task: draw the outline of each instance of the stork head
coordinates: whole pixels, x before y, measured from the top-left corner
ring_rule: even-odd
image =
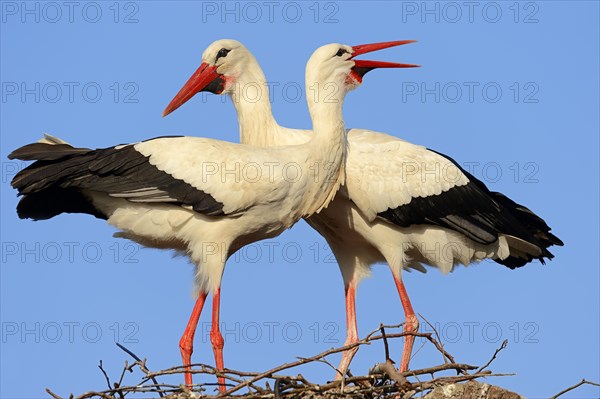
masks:
[[[163,116],[170,114],[199,92],[205,91],[217,94],[228,94],[233,90],[234,84],[242,78],[259,83],[264,83],[265,79],[256,59],[244,45],[237,40],[229,39],[220,39],[208,46],[202,55],[201,65],[188,80],[164,111]]]
[[[415,42],[411,40],[401,41],[386,42],[352,46],[341,44],[327,44],[317,49],[308,61],[306,68],[306,84],[307,90],[315,90],[314,102],[319,102],[318,95],[323,94],[322,100],[326,101],[327,97],[340,99],[349,91],[354,89],[360,85],[365,74],[376,68],[404,68],[417,67],[419,65],[377,61],[359,60],[354,58],[360,55],[382,49]]]
[[[232,91],[235,83],[241,80],[246,82],[265,83],[265,78],[254,56],[239,41],[228,39],[222,39],[214,42],[203,52],[201,65],[176,95],[163,112],[163,116],[170,114],[199,92],[206,91],[216,94],[226,94]],[[419,65],[360,60],[354,60],[355,56],[382,49],[414,42],[410,40],[352,46],[337,44],[331,44],[320,47],[312,55],[307,65],[306,76],[307,87],[316,82],[332,82],[343,89],[339,94],[343,94],[357,87],[366,73],[375,68],[400,68],[415,67]]]

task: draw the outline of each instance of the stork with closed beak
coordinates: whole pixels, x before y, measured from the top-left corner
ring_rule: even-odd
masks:
[[[553,245],[563,245],[562,241],[552,234],[548,225],[532,211],[497,192],[493,192],[450,157],[386,134],[362,129],[351,129],[348,134],[348,156],[346,162],[346,182],[328,207],[306,219],[328,242],[340,267],[345,287],[347,332],[346,345],[358,341],[355,307],[355,290],[360,281],[369,274],[371,265],[378,262],[388,262],[405,314],[404,331],[417,331],[419,324],[401,278],[401,270],[410,268],[425,271],[423,265],[433,266],[445,273],[452,271],[457,264],[467,265],[488,258],[512,269],[523,266],[537,258],[541,263],[554,257],[547,248]],[[231,95],[237,111],[242,143],[266,147],[304,143],[310,140],[315,132],[282,127],[276,122],[271,111],[266,79],[255,57],[238,40],[215,40],[203,54],[221,53],[225,57],[221,63],[209,57],[203,57],[201,66],[178,95],[179,99],[189,99],[200,91]],[[408,335],[404,343],[400,371],[407,371],[415,337]],[[345,375],[357,348],[344,352],[335,378]],[[265,89],[260,95],[249,101],[243,94],[248,84]],[[164,111],[165,116],[184,103],[180,100],[171,102]],[[200,71],[206,78],[202,85],[194,85]],[[367,71],[370,65],[365,63],[361,72]]]

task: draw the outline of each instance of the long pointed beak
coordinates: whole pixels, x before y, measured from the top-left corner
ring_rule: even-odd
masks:
[[[371,52],[392,47],[408,44],[416,42],[416,40],[404,40],[400,41],[395,41],[383,42],[353,46],[352,47],[354,51],[352,57]]]
[[[420,65],[416,64],[399,63],[391,62],[378,61],[364,60],[354,60],[355,64],[354,68],[367,68],[371,69],[380,68],[407,68],[420,67]]]
[[[202,63],[200,66],[188,80],[168,105],[163,112],[163,117],[174,111],[190,99],[196,94],[204,89],[221,76],[216,71],[217,67],[208,65],[207,63]]]
[[[352,69],[355,74],[361,79],[367,72],[377,68],[407,68],[420,67],[420,65],[414,64],[399,63],[367,60],[357,60],[353,58],[356,56],[387,48],[408,44],[416,42],[416,40],[404,40],[400,41],[395,41],[366,44],[351,47],[354,51],[351,57],[355,63],[354,67]]]

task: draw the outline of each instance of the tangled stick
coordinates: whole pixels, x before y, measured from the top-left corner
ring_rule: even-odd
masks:
[[[351,399],[417,398],[437,387],[484,378],[514,375],[494,373],[487,369],[497,356],[508,345],[505,340],[489,360],[481,367],[456,362],[439,341],[437,332],[429,333],[407,332],[391,333],[387,331],[401,328],[403,324],[388,326],[382,325],[357,342],[349,345],[330,349],[316,355],[284,364],[263,372],[251,372],[228,369],[220,370],[206,364],[193,364],[191,370],[179,366],[159,371],[151,371],[147,368],[146,359],[142,360],[126,348],[118,345],[136,360],[130,364],[126,362],[118,381],[112,384],[100,361],[99,367],[105,378],[109,389],[100,391],[90,391],[76,397],[70,395],[69,399],[125,399],[129,395],[137,397],[160,397],[164,399],[178,399],[203,397],[210,398],[270,399],[323,398],[340,399],[340,397]],[[384,345],[385,362],[376,364],[366,376],[354,376],[349,373],[340,380],[318,383],[308,380],[300,374],[287,376],[284,371],[309,364],[324,363],[332,367],[326,357],[346,350],[371,344],[377,341],[382,341]],[[400,373],[395,367],[389,356],[388,341],[408,335],[425,338],[442,356],[445,363],[439,365]],[[159,382],[160,376],[181,375],[182,379],[185,372],[225,378],[228,389],[225,393],[211,394],[207,393],[208,388],[215,388],[217,383],[207,383],[195,384],[190,388],[184,385],[172,385]],[[143,375],[140,383],[133,385],[123,385],[124,376],[128,372],[132,373],[136,368]],[[558,394],[555,398],[584,384],[596,384],[584,380],[578,384]],[[438,374],[450,370],[456,371],[457,375],[451,376]],[[64,399],[48,389],[47,393],[56,399]],[[239,393],[243,389],[247,389],[247,393]]]

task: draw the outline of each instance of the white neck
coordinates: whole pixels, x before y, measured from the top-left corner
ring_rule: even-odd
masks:
[[[319,89],[314,95],[309,95],[311,86],[313,89],[316,83],[307,78],[306,84],[307,102],[313,125],[313,134],[311,140],[306,144],[310,149],[312,164],[309,168],[316,183],[306,190],[305,197],[313,204],[305,210],[305,215],[309,215],[326,207],[333,198],[345,179],[345,165],[347,149],[346,134],[342,110],[343,102],[345,93],[339,90],[332,95],[328,92]]]
[[[240,141],[245,144],[263,147],[268,147],[278,145],[274,136],[279,127],[272,113],[269,89],[264,75],[258,63],[250,63],[244,72],[243,77],[234,84],[233,91],[230,96],[237,112],[240,132]]]
[[[305,160],[304,171],[310,175],[310,183],[303,191],[303,209],[299,209],[301,216],[308,216],[326,207],[344,182],[345,176],[344,170],[346,155],[346,131],[343,119],[342,109],[344,94],[339,89],[334,92],[327,86],[319,86],[307,79],[306,89],[308,105],[314,132],[310,141],[303,146],[309,152]],[[242,78],[235,83],[233,92],[230,94],[238,115],[241,143],[263,147],[277,146],[281,144],[277,136],[280,128],[272,113],[269,93],[265,77],[257,62],[254,66],[247,67]],[[319,90],[313,91],[316,86]]]

